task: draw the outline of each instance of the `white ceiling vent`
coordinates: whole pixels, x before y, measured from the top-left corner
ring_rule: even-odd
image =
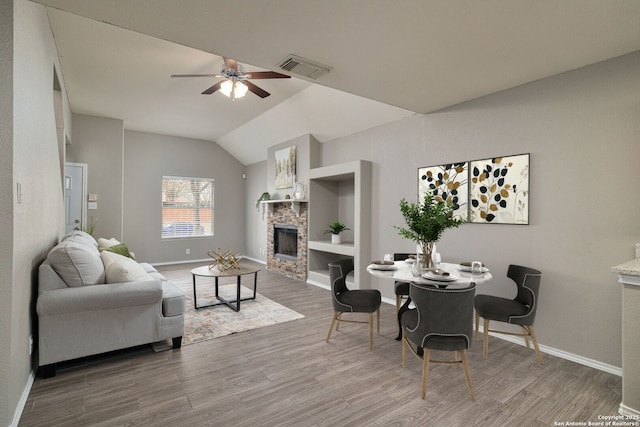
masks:
[[[322,75],[328,73],[332,68],[304,58],[302,58],[294,54],[290,54],[279,64],[279,68],[289,72],[301,75],[312,79],[316,79]]]

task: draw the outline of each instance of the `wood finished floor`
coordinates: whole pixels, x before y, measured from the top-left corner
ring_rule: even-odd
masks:
[[[342,324],[329,343],[325,342],[332,311],[328,291],[263,270],[259,273],[258,292],[304,315],[304,319],[240,333],[167,351],[155,353],[145,346],[102,357],[73,362],[60,369],[56,377],[45,380],[36,377],[21,418],[19,426],[424,426],[550,426],[557,422],[598,420],[598,415],[615,415],[621,400],[621,378],[613,375],[545,354],[545,365],[538,365],[534,351],[490,336],[488,360],[482,361],[482,342],[475,342],[469,352],[469,362],[477,400],[473,402],[469,397],[462,369],[439,365],[430,370],[426,400],[420,400],[421,362],[409,354],[407,368],[401,368],[400,342],[394,339],[397,332],[394,305],[383,304],[381,310],[381,333],[374,337],[374,352],[369,352],[366,325]],[[161,272],[176,283],[190,283],[192,264],[160,267]]]

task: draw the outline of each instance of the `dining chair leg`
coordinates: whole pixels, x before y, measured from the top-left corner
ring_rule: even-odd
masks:
[[[523,330],[523,335],[525,342],[526,347],[530,349],[529,341],[528,337],[530,336],[530,332],[527,328],[527,327],[521,325],[521,327]]]
[[[461,359],[467,383],[472,400],[475,401],[476,399],[475,395],[471,378],[469,366],[468,367],[467,353],[466,349],[461,351]]]
[[[406,358],[407,348],[406,333],[404,329],[402,329],[402,367],[406,369]]]
[[[453,356],[452,360],[453,362],[457,362],[459,361],[458,357],[458,353],[457,351],[453,351]],[[454,369],[457,369],[458,365],[459,364],[455,363],[452,365]]]
[[[336,321],[337,321],[335,329],[337,332],[339,329],[340,323],[342,314],[344,313],[340,312],[336,312]]]
[[[368,320],[369,332],[369,347],[370,351],[372,351],[373,343],[373,313],[368,313],[369,321]]]
[[[488,352],[488,346],[489,326],[489,321],[488,319],[484,319],[484,323],[483,350],[483,359],[487,360]]]
[[[401,306],[401,295],[396,295],[395,301],[396,303],[396,314],[398,313]]]
[[[426,396],[426,389],[429,369],[430,355],[431,350],[427,348],[424,349],[423,361],[422,384],[421,398],[424,400]]]
[[[338,312],[334,311],[331,321],[330,327],[326,338],[326,342],[329,342],[330,337],[335,323],[338,315]]]
[[[479,331],[480,321],[480,317],[478,312],[476,312],[475,315],[475,340],[478,341]]]
[[[538,344],[532,324],[531,326],[530,324],[527,328],[529,332],[536,352],[538,360],[541,365],[544,364],[544,363],[541,352],[540,352]]]

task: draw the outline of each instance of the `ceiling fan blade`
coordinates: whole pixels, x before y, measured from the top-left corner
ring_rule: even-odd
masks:
[[[248,90],[262,98],[267,98],[270,94],[256,85],[249,81],[245,80],[241,82],[246,85],[248,88]]]
[[[279,73],[271,71],[266,71],[262,72],[248,72],[245,74],[250,75],[249,79],[266,79],[287,78],[291,78],[291,76],[286,75]]]
[[[170,77],[174,78],[179,77],[217,77],[220,75],[218,74],[181,74],[177,75],[171,75]]]
[[[222,85],[223,81],[219,81],[221,82],[218,82],[209,88],[202,92],[202,94],[207,95],[213,94],[215,92],[220,89],[221,85]]]
[[[237,61],[233,59],[229,58],[223,57],[226,69],[231,69],[237,72],[238,70],[238,68]]]

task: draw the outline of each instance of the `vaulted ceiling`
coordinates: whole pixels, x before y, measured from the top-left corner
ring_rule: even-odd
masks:
[[[72,112],[122,119],[128,129],[215,141],[246,165],[266,159],[266,147],[309,133],[324,142],[417,113],[426,113],[635,51],[640,50],[640,0],[496,0],[474,1],[413,0],[249,0],[223,1],[201,0],[34,0],[47,6]],[[219,93],[201,96],[201,92],[216,82],[215,78],[170,79],[171,74],[218,73],[223,67],[222,55],[246,64],[247,71],[271,70],[289,74],[295,78],[253,81],[272,94],[263,99],[251,94],[234,102]],[[278,64],[290,53],[330,66],[332,71],[314,80],[278,69]]]

